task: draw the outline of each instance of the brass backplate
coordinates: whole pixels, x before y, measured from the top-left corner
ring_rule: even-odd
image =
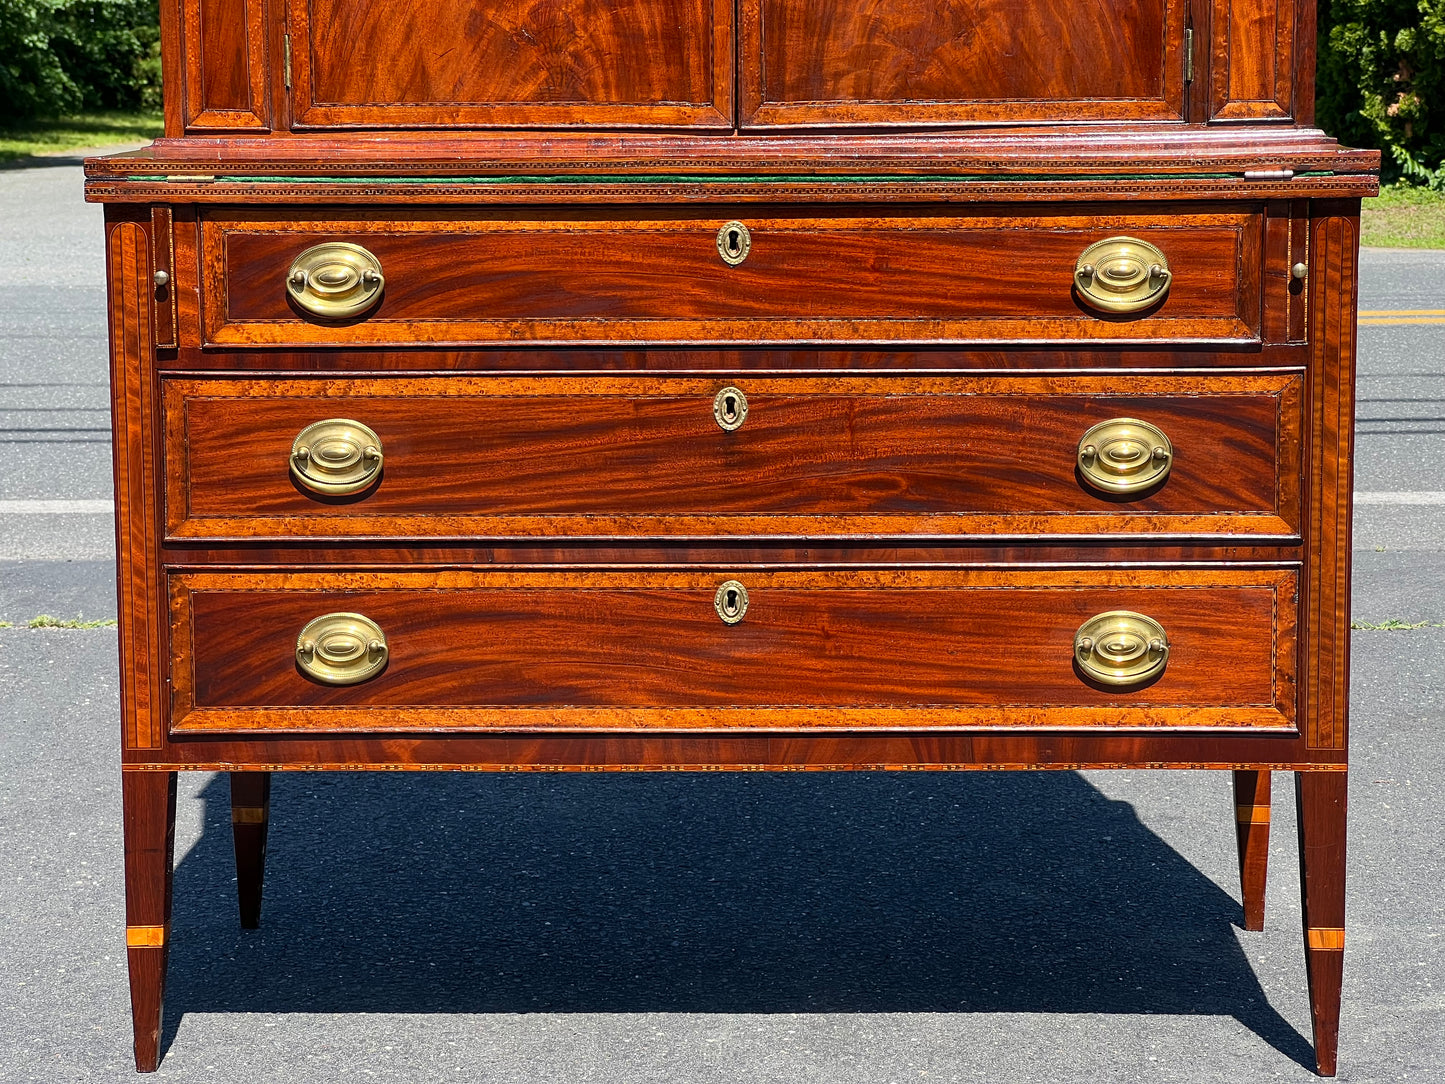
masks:
[[[1074,644],[1075,660],[1081,672],[1088,678],[1100,684],[1122,688],[1138,687],[1151,681],[1165,670],[1169,651],[1167,634],[1160,623],[1141,613],[1120,610],[1098,614],[1086,621],[1076,633]]]
[[[295,654],[298,667],[309,677],[326,685],[350,685],[366,681],[380,673],[386,666],[389,656],[387,641],[380,627],[370,619],[358,613],[329,613],[309,621],[298,635]]]

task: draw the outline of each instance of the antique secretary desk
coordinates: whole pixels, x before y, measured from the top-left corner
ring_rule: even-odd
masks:
[[[175,772],[229,771],[243,923],[258,921],[271,771],[299,769],[876,769],[1206,767],[1233,771],[1246,926],[1262,928],[1271,769],[1296,773],[1307,961],[1319,1072],[1334,1073],[1343,957],[1349,546],[1358,207],[1376,189],[1377,155],[1344,149],[1313,127],[1313,0],[162,0],[167,132],[145,151],[88,162],[87,198],[106,204],[120,593],[127,933],[137,1068],[156,1068],[169,927]]]

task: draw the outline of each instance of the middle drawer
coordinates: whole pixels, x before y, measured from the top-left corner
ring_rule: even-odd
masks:
[[[530,377],[163,378],[167,535],[172,539],[340,539],[681,538],[1153,536],[1295,537],[1300,527],[1301,377],[1297,372],[1211,372],[1207,374],[906,377],[680,378],[650,376]]]

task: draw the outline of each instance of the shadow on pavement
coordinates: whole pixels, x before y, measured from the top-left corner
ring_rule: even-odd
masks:
[[[1129,803],[1109,800],[1075,772],[698,775],[278,774],[274,782],[266,899],[258,932],[237,927],[226,776],[207,786],[204,835],[177,868],[164,1046],[176,1035],[180,1009],[201,1012],[699,1013],[1002,1012],[1231,1015],[1291,1060],[1313,1067],[1311,1044],[1270,1006],[1235,938],[1241,906],[1138,821]],[[1230,832],[1228,800],[1221,800],[1219,832]]]

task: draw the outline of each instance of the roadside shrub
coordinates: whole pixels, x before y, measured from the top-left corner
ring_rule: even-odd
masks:
[[[0,124],[85,110],[159,108],[160,102],[158,0],[0,0]]]
[[[1385,180],[1403,180],[1445,191],[1445,0],[1320,0],[1317,113],[1320,125],[1346,143],[1383,149]]]

